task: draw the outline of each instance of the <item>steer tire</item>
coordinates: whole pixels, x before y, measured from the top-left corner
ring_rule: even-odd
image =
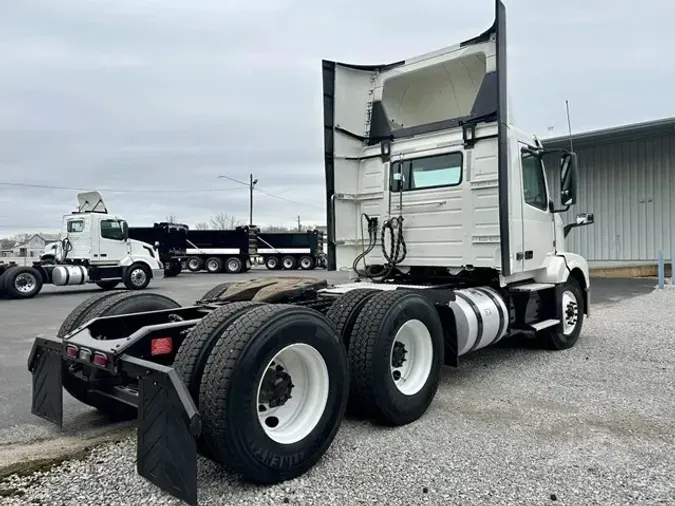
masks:
[[[246,302],[234,302],[221,307],[205,316],[198,324],[191,328],[178,350],[173,364],[174,368],[183,382],[187,386],[196,406],[199,406],[199,396],[202,377],[207,360],[216,342],[223,333],[238,317],[254,308],[264,305],[266,303],[244,301]],[[210,458],[208,447],[204,443],[202,437],[198,442],[200,453]]]
[[[76,307],[68,316],[59,329],[57,336],[62,338],[80,326],[93,318],[156,310],[177,308],[181,306],[174,300],[160,294],[145,292],[104,292],[89,298]],[[64,389],[72,396],[79,401],[95,408],[109,417],[118,420],[126,420],[136,417],[137,409],[114,399],[87,391],[86,381],[72,374],[78,371],[72,370],[65,361],[62,368],[62,381]]]
[[[343,419],[348,395],[349,378],[347,356],[338,336],[327,318],[316,311],[298,306],[270,304],[251,309],[236,319],[219,337],[207,361],[200,388],[199,409],[203,416],[203,434],[210,453],[214,458],[248,481],[261,484],[272,484],[295,478],[310,469],[324,454],[332,443]],[[280,440],[278,435],[268,433],[259,417],[259,389],[262,378],[271,372],[271,362],[279,352],[289,346],[300,344],[307,356],[313,356],[317,362],[312,366],[306,364],[302,371],[312,371],[312,376],[294,378],[295,403],[302,404],[301,411],[289,416],[289,423],[298,418],[315,415],[315,419],[300,426],[305,432],[297,435],[296,441]],[[274,413],[281,417],[281,413],[270,406],[266,422],[270,422]],[[303,402],[322,391],[315,399],[325,399],[325,407],[323,401]],[[284,420],[278,420],[280,428],[284,426]]]
[[[415,421],[424,414],[433,400],[438,389],[444,356],[444,336],[442,324],[437,309],[423,295],[403,290],[381,292],[370,298],[360,312],[351,331],[349,351],[350,375],[351,379],[350,390],[349,412],[364,417],[373,417],[380,423],[393,426],[401,426]],[[413,366],[413,372],[423,371],[420,377],[424,380],[417,392],[403,393],[397,386],[392,369],[393,346],[399,329],[411,320],[418,320],[429,335],[429,339],[418,340],[427,343],[428,353],[408,353],[406,358]],[[413,351],[426,349],[419,344]],[[412,376],[407,379],[412,382],[416,379]],[[418,323],[412,322],[413,330]]]
[[[349,341],[352,329],[357,318],[361,310],[370,298],[381,291],[373,289],[354,289],[340,296],[331,306],[326,315],[333,323],[337,331],[342,338],[345,348],[349,350]]]
[[[140,262],[135,262],[125,269],[123,276],[123,282],[127,289],[132,290],[144,290],[149,284],[152,278],[152,272],[150,268],[147,264]]]
[[[560,297],[556,299],[556,304],[562,304],[562,321],[557,326],[542,330],[539,334],[537,339],[542,346],[546,349],[554,351],[560,351],[572,348],[578,340],[582,329],[585,311],[583,293],[578,281],[571,276],[562,286],[559,291]],[[566,311],[570,311],[569,315]]]

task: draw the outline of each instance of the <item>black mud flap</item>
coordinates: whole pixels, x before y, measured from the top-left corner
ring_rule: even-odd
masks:
[[[140,475],[171,495],[192,505],[197,505],[197,439],[201,430],[201,418],[186,386],[182,383],[174,369],[124,355],[119,362],[126,374],[133,374],[139,378],[139,394],[137,444],[137,470]]]
[[[60,340],[38,337],[34,342],[28,360],[28,368],[32,375],[32,396],[31,413],[57,425],[62,428],[63,413],[62,367],[61,346]]]

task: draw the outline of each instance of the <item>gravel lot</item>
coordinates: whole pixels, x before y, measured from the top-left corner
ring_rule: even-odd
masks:
[[[674,328],[675,289],[665,289],[609,305],[595,307],[576,347],[566,352],[549,353],[516,341],[463,358],[458,370],[446,369],[439,392],[427,415],[411,426],[385,430],[363,421],[347,420],[324,459],[303,477],[277,486],[257,487],[243,484],[218,466],[202,459],[199,466],[200,504],[261,506],[267,504],[322,505],[400,504],[507,505],[637,505],[675,504],[675,455],[672,450],[675,437],[675,336]],[[135,440],[129,440],[95,449],[90,456],[29,477],[9,479],[0,486],[8,496],[0,499],[3,505],[80,505],[95,503],[103,505],[182,504],[135,475]]]

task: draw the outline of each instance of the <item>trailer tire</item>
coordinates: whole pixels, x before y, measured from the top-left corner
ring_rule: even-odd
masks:
[[[198,272],[202,270],[204,266],[204,262],[198,257],[193,257],[195,256],[188,258],[187,262],[186,263],[188,269],[192,272]]]
[[[96,285],[103,290],[111,290],[115,288],[119,283],[119,281],[98,281],[100,282],[96,282]]]
[[[297,261],[294,257],[290,256],[284,256],[281,261],[281,265],[283,270],[296,270],[298,266]]]
[[[107,292],[90,297],[77,306],[68,316],[59,329],[57,336],[62,338],[66,335],[93,318],[154,310],[179,308],[180,304],[168,297],[158,294],[146,292]],[[86,382],[70,373],[69,369],[64,362],[62,370],[62,383],[65,390],[77,400],[94,408],[115,420],[126,420],[136,417],[137,409],[114,399],[88,392],[86,388]]]
[[[302,256],[299,260],[298,264],[301,270],[312,270],[316,268],[316,260],[309,256]]]
[[[140,262],[135,262],[125,269],[123,276],[123,284],[130,290],[143,290],[148,286],[152,277],[152,273],[149,267],[145,264]]]
[[[22,266],[12,266],[4,272],[3,278],[4,292],[9,298],[18,299],[27,299],[36,296],[41,290],[43,286],[43,278],[41,273],[36,269],[32,267]]]
[[[542,330],[538,337],[541,344],[547,349],[556,351],[560,351],[572,348],[578,340],[583,325],[584,315],[584,300],[582,290],[576,278],[570,277],[562,286],[560,299],[556,298],[558,304],[562,304],[562,315],[563,321],[557,326]]]
[[[180,261],[174,259],[169,261],[169,265],[165,268],[164,273],[165,277],[176,277],[181,273],[182,269],[182,265]]]
[[[373,417],[382,424],[394,426],[406,425],[418,419],[426,412],[438,389],[444,356],[444,332],[438,312],[434,305],[419,293],[403,290],[381,292],[370,298],[357,317],[350,336],[349,360],[350,364],[351,390],[349,412],[366,417]]]
[[[239,258],[235,257],[228,257],[225,262],[225,273],[233,274],[241,272],[243,268],[243,263]]]
[[[349,350],[349,341],[352,329],[361,310],[370,298],[381,291],[373,289],[354,289],[338,297],[327,312],[326,316],[331,320],[342,339],[345,349]]]
[[[218,339],[205,367],[200,392],[200,410],[204,418],[203,433],[210,452],[215,459],[249,481],[262,484],[278,483],[302,475],[320,459],[331,445],[342,421],[348,396],[349,375],[346,353],[328,318],[313,310],[296,306],[270,304],[252,309],[236,319]],[[261,391],[262,384],[269,381],[274,382],[275,392],[281,405],[260,410],[262,392],[270,404],[271,391]],[[283,353],[294,353],[304,366],[295,372],[284,359]],[[284,403],[293,388],[295,403],[287,407]],[[298,422],[294,432],[285,432],[294,422]],[[282,370],[272,369],[271,364],[275,359]],[[294,414],[282,412],[294,406],[298,408]],[[260,412],[268,413],[264,425],[261,421]],[[287,416],[287,424],[278,419]],[[286,374],[283,365],[287,366],[290,376]]]
[[[222,272],[223,268],[223,262],[221,258],[217,257],[209,257],[205,262],[204,266],[206,271],[210,273],[218,273]]]
[[[265,265],[268,270],[279,270],[281,267],[281,265],[278,258],[274,256],[270,256],[265,259]]]

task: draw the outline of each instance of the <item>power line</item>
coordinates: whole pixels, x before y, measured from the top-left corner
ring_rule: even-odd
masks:
[[[212,189],[214,188],[188,189],[175,190],[173,189],[149,189],[145,190],[141,189],[112,189],[97,189],[96,191],[111,193],[167,193],[206,192],[219,192],[236,190],[236,188],[228,188]],[[22,183],[0,182],[0,185],[16,187],[22,187],[59,190],[74,191],[92,191],[92,188],[74,187],[40,184]]]
[[[265,195],[284,201],[295,204],[296,205],[313,207],[319,209],[324,209],[320,207],[312,204],[307,203],[303,203],[289,199],[264,191],[254,186],[253,190]],[[250,183],[247,183],[230,177],[225,175],[220,175],[219,177],[232,181],[245,186],[250,187]]]

